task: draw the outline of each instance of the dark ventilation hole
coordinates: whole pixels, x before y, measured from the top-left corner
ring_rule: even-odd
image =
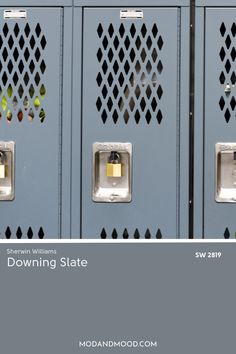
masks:
[[[1,61],[0,62],[0,72],[1,72],[3,67]]]
[[[226,30],[225,24],[223,23],[222,23],[220,28],[220,32],[222,36],[223,37],[224,37]]]
[[[3,33],[6,38],[7,36],[9,31],[8,26],[5,22],[5,24],[3,28]],[[14,31],[15,33],[15,28]]]
[[[156,62],[158,55],[156,49],[154,48],[152,52],[152,57],[154,64]]]
[[[13,53],[13,56],[16,63],[19,57],[19,53],[16,47]]]
[[[161,124],[163,117],[161,110],[159,110],[157,114],[157,117],[156,117],[159,124]]]
[[[111,112],[113,105],[113,103],[111,97],[109,97],[107,104],[107,105],[109,112]]]
[[[230,104],[233,111],[234,111],[236,106],[236,102],[235,97],[232,97]]]
[[[109,36],[112,37],[114,33],[114,29],[112,24],[110,24],[108,30]]]
[[[0,50],[2,48],[3,42],[1,35],[0,38]]]
[[[8,52],[6,48],[5,47],[2,53],[2,56],[5,62],[6,62],[6,61],[8,57]]]
[[[34,49],[36,42],[34,36],[32,35],[29,43],[30,43],[31,50],[32,49]]]
[[[155,98],[155,97],[152,99],[151,106],[153,110],[153,112],[156,110],[157,106],[157,102]]]
[[[24,69],[24,65],[22,60],[21,59],[18,66],[20,73],[21,75]]]
[[[40,65],[40,68],[43,75],[46,69],[46,65],[43,59]]]
[[[220,53],[219,53],[221,60],[222,61],[223,61],[226,55],[224,48],[222,46]]]
[[[102,106],[102,102],[100,98],[100,96],[97,100],[96,105],[98,111],[100,111]]]
[[[38,72],[37,72],[35,76],[35,82],[37,86],[39,85],[40,81],[40,76]]]
[[[142,43],[141,40],[139,36],[137,36],[135,43],[137,50],[139,50],[141,46]]]
[[[24,52],[24,57],[26,61],[27,63],[30,56],[30,53],[27,47]]]
[[[41,54],[39,48],[37,48],[35,52],[35,57],[37,62],[38,62],[41,56]]]
[[[41,46],[43,50],[44,50],[47,44],[47,42],[45,36],[43,36],[40,43],[41,43]]]
[[[29,76],[27,72],[26,72],[23,79],[26,86],[28,85],[29,81]]]
[[[232,85],[235,85],[236,83],[236,75],[234,71],[231,76],[231,81]]]
[[[225,72],[221,72],[219,79],[220,83],[223,84],[224,84],[226,79],[224,73]]]
[[[27,234],[28,239],[32,239],[33,237],[33,232],[31,227],[29,227]]]
[[[102,114],[101,118],[102,116],[102,120],[105,125],[107,118],[107,114],[105,110],[103,110]]]
[[[225,42],[227,49],[229,49],[231,45],[232,42],[231,39],[229,35],[227,35]]]
[[[230,237],[230,233],[228,228],[227,227],[224,233],[224,237],[225,239],[229,239]]]
[[[156,37],[158,32],[158,28],[157,28],[156,24],[154,24],[152,30],[152,32],[155,39]]]
[[[41,32],[41,28],[39,22],[36,27],[35,32],[38,38],[40,36]]]
[[[141,66],[139,61],[137,61],[135,65],[135,69],[137,74],[139,74],[139,73],[141,70]]]
[[[236,34],[236,25],[234,22],[231,28],[231,31],[234,38]]]
[[[152,94],[152,91],[150,85],[148,85],[146,91],[146,95],[149,100]]]
[[[10,239],[12,234],[11,233],[10,227],[8,226],[5,232],[5,237],[8,239]]]
[[[141,52],[141,58],[142,62],[146,62],[145,61],[147,55],[145,49],[143,48]]]
[[[22,122],[24,116],[22,110],[19,110],[19,111],[17,115],[18,121],[21,122]]]
[[[19,97],[22,98],[24,94],[24,89],[22,85],[20,84],[18,91]]]
[[[121,24],[119,28],[119,32],[122,39],[125,33],[125,29],[123,24]]]
[[[114,72],[116,75],[119,69],[119,66],[117,61],[115,61],[113,67]]]
[[[14,41],[12,36],[11,35],[8,41],[9,48],[12,49],[13,45],[14,45]]]
[[[144,23],[141,29],[141,33],[144,39],[144,37],[145,37],[147,32],[147,28],[146,27]]]
[[[19,45],[22,50],[25,44],[25,41],[23,37],[24,36],[21,36],[19,41]]]
[[[135,25],[133,24],[132,23],[130,30],[131,37],[134,38],[136,31]]]
[[[115,100],[118,96],[119,92],[117,85],[115,85],[113,89],[113,93]]]
[[[152,69],[152,66],[150,61],[148,60],[146,67],[147,72],[149,75]]]
[[[130,46],[130,40],[128,36],[127,36],[124,42],[124,43],[126,50],[128,50]]]
[[[107,97],[108,91],[106,85],[104,85],[102,90],[102,94],[104,99]]]
[[[107,80],[109,85],[110,88],[112,85],[114,80],[112,74],[110,73]]]
[[[126,227],[123,233],[123,239],[128,239],[129,237],[129,235],[127,230]]]
[[[126,109],[124,113],[124,118],[125,124],[129,124],[128,123],[130,116],[128,110]]]
[[[5,87],[8,80],[8,78],[6,73],[5,71],[2,77],[2,81],[4,85]],[[14,78],[13,77],[13,79],[14,79]]]
[[[141,109],[143,113],[144,112],[146,105],[146,103],[144,97],[141,99],[140,106]]]
[[[118,114],[116,110],[117,109],[115,109],[112,116],[114,123],[116,124],[118,120]]]
[[[105,230],[103,227],[101,234],[100,233],[101,239],[106,239],[107,237],[107,235]]]
[[[236,51],[234,46],[231,52],[231,57],[234,62],[236,58]]]
[[[230,72],[231,66],[230,62],[231,61],[227,60],[225,66],[225,67],[227,74]]]
[[[129,103],[129,106],[132,113],[135,107],[135,102],[132,96]]]
[[[126,61],[124,66],[124,70],[126,74],[127,76],[128,74],[130,69],[130,65],[129,65],[128,61]]]
[[[39,239],[43,239],[45,235],[42,227],[40,227],[38,234]]]
[[[147,122],[149,125],[152,117],[150,112],[149,109],[148,109],[145,116]]]
[[[121,62],[123,62],[123,61],[125,55],[123,49],[121,48],[118,55]]]
[[[118,80],[121,87],[122,87],[124,82],[124,78],[123,73],[120,73]]]
[[[161,74],[163,70],[163,65],[161,61],[159,61],[157,67],[158,73]]]
[[[28,37],[30,33],[30,27],[28,23],[27,23],[24,30],[26,36],[28,39]]]
[[[164,43],[162,37],[160,36],[157,43],[159,50],[161,50],[163,46]]]
[[[96,80],[99,87],[100,87],[102,82],[102,78],[101,73],[99,73]]]
[[[222,96],[219,102],[219,105],[222,112],[225,106],[225,101],[223,97]]]
[[[106,74],[107,70],[108,70],[108,66],[105,60],[102,66],[103,73]]]
[[[135,52],[133,48],[132,48],[129,55],[132,63],[134,62],[135,58],[136,54],[135,56]]]
[[[113,239],[117,239],[118,237],[118,235],[116,229],[114,229],[112,233],[112,237]]]
[[[109,44],[107,37],[105,36],[102,42],[104,49],[106,50],[108,46],[108,42]]]
[[[140,239],[140,235],[138,229],[136,229],[134,235],[134,239]]]
[[[112,62],[113,56],[114,58],[113,50],[110,48],[108,52],[108,56],[109,62]]]
[[[224,116],[225,116],[225,119],[227,123],[228,123],[231,117],[231,115],[229,109],[227,109]]]
[[[152,45],[152,41],[150,36],[148,36],[146,43],[149,50],[151,49]]]
[[[151,239],[151,234],[148,228],[145,234],[145,239]]]
[[[162,234],[160,229],[158,229],[156,236],[157,239],[162,239]]]
[[[137,99],[139,99],[141,92],[139,85],[137,85],[135,89],[135,95]]]
[[[22,232],[21,228],[19,226],[16,232],[16,235],[17,239],[21,239],[23,235]]]
[[[117,36],[114,38],[113,44],[116,51],[117,50],[119,46],[119,40]]]
[[[102,23],[100,23],[97,29],[97,32],[100,39],[103,33],[103,28],[101,24]]]
[[[136,110],[134,118],[135,118],[136,125],[137,124],[139,124],[140,118],[141,118],[139,110]]]
[[[163,94],[163,91],[161,86],[159,86],[157,90],[157,95],[160,100]]]

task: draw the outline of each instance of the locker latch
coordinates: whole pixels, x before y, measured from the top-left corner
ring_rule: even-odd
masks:
[[[131,143],[115,143],[93,143],[93,183],[92,200],[98,202],[130,202],[132,198],[131,185],[132,175],[132,147]]]
[[[14,166],[15,144],[14,142],[4,142],[0,141],[0,201],[11,200],[15,199],[14,198]]]

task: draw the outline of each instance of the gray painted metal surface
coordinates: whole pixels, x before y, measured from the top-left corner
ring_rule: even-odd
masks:
[[[207,238],[223,237],[227,238],[234,237],[236,231],[235,212],[236,205],[231,203],[217,203],[215,200],[215,186],[216,182],[215,165],[215,144],[235,142],[235,83],[236,79],[234,65],[235,40],[236,28],[235,21],[236,9],[221,9],[207,8],[205,11],[205,44],[204,63],[201,63],[201,59],[197,59],[200,67],[196,66],[196,73],[199,73],[201,78],[204,76],[201,73],[205,72],[204,83],[204,90],[200,89],[201,82],[197,82],[197,95],[196,102],[197,110],[195,119],[201,121],[203,116],[203,128],[200,122],[196,122],[196,143],[195,147],[196,159],[195,170],[196,192],[203,196],[202,203],[202,208],[197,209],[195,206],[197,220],[201,219],[200,213],[203,211],[203,226],[202,235],[196,222],[196,233]],[[228,83],[231,87],[231,92],[226,94],[225,90]],[[196,14],[203,22],[203,11]],[[198,179],[203,173],[203,184],[198,182]],[[203,39],[198,36],[197,46]],[[202,145],[201,141],[203,141],[203,155],[202,152]],[[202,159],[204,165],[200,165]],[[204,100],[200,98],[203,95]]]
[[[35,6],[39,7],[58,6],[72,6],[73,4],[73,0],[28,0],[21,0],[23,1],[16,0],[12,0],[4,1],[6,0],[1,0],[0,2],[0,6],[5,7],[3,8],[9,9],[10,7],[14,7],[21,8],[26,6],[31,7],[35,7]]]
[[[97,7],[102,6],[113,7],[111,6],[125,7],[130,6],[135,7],[139,6],[143,7],[154,6],[190,6],[190,0],[146,0],[145,2],[142,0],[100,0],[98,4],[98,0],[74,0],[74,6],[90,6]]]
[[[59,237],[61,230],[61,201],[62,163],[61,159],[62,141],[61,102],[62,88],[62,67],[63,9],[55,8],[39,9],[27,8],[28,20],[9,20],[2,22],[1,29],[2,44],[1,49],[1,102],[0,139],[5,141],[12,140],[16,142],[16,153],[15,198],[13,202],[0,202],[0,213],[1,217],[0,228],[1,237],[14,238],[27,238]],[[68,19],[69,13],[64,15]],[[5,10],[1,8],[1,13]]]
[[[184,190],[182,183],[187,185],[188,157],[187,151],[180,159],[179,152],[183,152],[187,146],[188,137],[182,135],[180,147],[180,135],[186,133],[188,128],[188,83],[184,91],[186,97],[182,98],[180,92],[183,76],[188,77],[188,61],[182,60],[186,66],[180,72],[180,52],[188,54],[188,41],[180,45],[180,8],[153,8],[144,10],[144,20],[120,22],[120,9],[95,9],[84,10],[83,67],[82,146],[82,236],[90,238],[145,237],[179,237],[181,229],[185,236],[187,232],[187,193],[180,197],[180,192]],[[96,141],[132,142],[133,146],[133,199],[131,203],[125,204],[96,203],[92,201],[92,144]],[[152,77],[155,72],[157,81],[154,85]],[[183,181],[180,180],[180,164]],[[190,23],[186,20],[181,23],[186,25]],[[181,206],[184,210],[180,218]],[[189,12],[184,12],[187,19]],[[187,26],[182,31],[189,31]],[[158,53],[156,58],[154,47]],[[183,38],[188,40],[188,35]]]
[[[209,7],[214,6],[224,7],[231,6],[235,6],[235,0],[196,0],[195,5],[201,7]]]

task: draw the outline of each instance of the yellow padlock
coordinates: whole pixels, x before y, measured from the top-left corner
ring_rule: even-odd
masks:
[[[122,165],[119,163],[114,164],[110,163],[107,163],[106,168],[106,173],[107,177],[122,177]]]

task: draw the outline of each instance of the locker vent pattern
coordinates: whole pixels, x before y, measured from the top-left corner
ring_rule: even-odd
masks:
[[[128,22],[117,27],[111,23],[106,27],[100,23],[97,29],[97,34],[99,38],[99,47],[97,51],[97,59],[100,66],[100,70],[97,75],[96,82],[100,92],[96,102],[96,106],[104,125],[109,119],[116,124],[121,118],[126,124],[134,120],[137,124],[144,119],[147,124],[155,120],[159,125],[162,121],[163,115],[161,108],[161,99],[163,95],[163,88],[161,84],[161,76],[164,69],[161,54],[164,45],[164,41],[156,24],[152,25],[144,24],[140,27],[137,25],[128,23]]]
[[[103,228],[100,235],[101,239],[105,239],[109,238],[116,239],[120,238],[127,239],[149,239],[153,238],[160,239],[162,238],[162,234],[160,229],[159,229],[153,237],[149,229],[148,228],[143,236],[136,227],[135,231],[133,233],[129,233],[126,227],[123,232],[120,236],[115,228],[114,228],[111,234],[107,233],[107,231]]]
[[[224,233],[224,237],[225,239],[229,239],[230,237],[230,233],[228,228],[227,227]]]
[[[18,23],[12,22],[2,22],[2,28],[0,28],[0,115],[0,119],[6,118],[9,123],[15,120],[19,122],[26,118],[31,122],[37,117],[43,123],[45,119],[45,111],[42,105],[46,94],[46,88],[43,82],[43,78],[46,68],[46,64],[43,57],[43,53],[47,45],[47,41],[39,23],[34,28],[28,24]]]
[[[220,110],[223,112],[224,116],[226,122],[229,123],[231,117],[235,116],[235,112],[236,102],[235,96],[231,94],[230,87],[232,86],[234,87],[236,83],[235,63],[236,55],[235,39],[236,33],[236,25],[234,22],[231,27],[227,25],[223,22],[220,27],[219,31],[221,36],[223,40],[223,44],[220,50],[219,55],[221,61],[223,65],[222,70],[219,77],[220,84],[221,84],[225,92],[220,98],[219,103]],[[229,90],[226,90],[228,86]]]
[[[5,231],[5,238],[8,239],[15,238],[20,239],[25,238],[32,239],[35,237],[41,239],[43,239],[45,235],[42,227],[40,227],[40,229],[34,232],[32,228],[33,227],[29,227],[25,234],[23,232],[21,227],[18,227],[17,230],[14,231],[8,226]]]

